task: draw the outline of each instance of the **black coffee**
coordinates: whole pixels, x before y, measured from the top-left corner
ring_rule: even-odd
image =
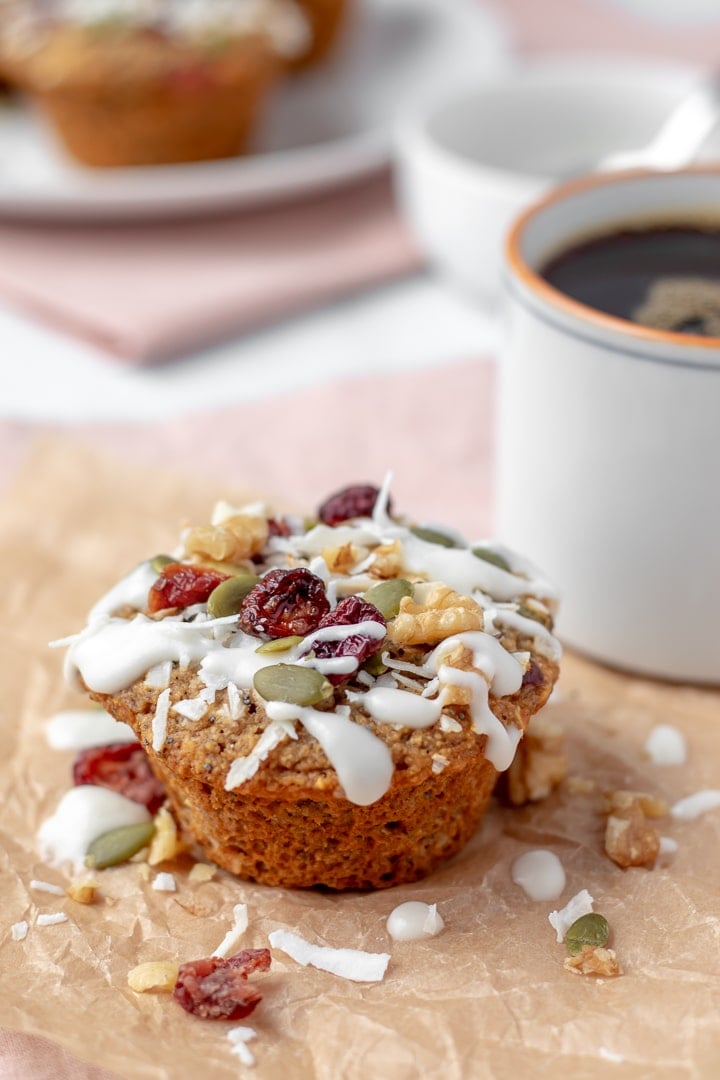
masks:
[[[703,229],[691,226],[673,225],[618,231],[577,245],[550,260],[540,272],[543,278],[566,295],[602,312],[657,329],[707,336],[720,336],[720,229]]]

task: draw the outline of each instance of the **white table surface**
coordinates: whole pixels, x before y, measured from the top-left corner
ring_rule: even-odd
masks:
[[[138,369],[121,364],[80,340],[58,332],[7,307],[0,307],[0,417],[69,423],[87,420],[156,420],[208,408],[255,400],[344,376],[406,370],[487,355],[494,347],[496,331],[491,317],[428,273],[366,292],[167,365]]]

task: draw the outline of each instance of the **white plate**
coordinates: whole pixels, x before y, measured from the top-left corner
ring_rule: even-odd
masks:
[[[64,157],[40,122],[26,109],[15,104],[0,108],[0,215],[63,219],[116,219],[185,214],[266,203],[337,185],[373,172],[389,160],[392,127],[396,113],[472,77],[496,73],[507,66],[508,52],[503,26],[475,0],[364,0],[343,52],[325,69],[294,79],[281,87],[269,108],[254,155],[219,162],[94,171],[78,167]]]

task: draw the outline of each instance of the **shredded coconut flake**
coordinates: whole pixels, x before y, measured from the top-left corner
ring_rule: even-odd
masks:
[[[59,924],[68,921],[68,917],[65,913],[59,912],[58,913],[46,914],[41,914],[37,916],[36,923],[40,926],[47,926]]]
[[[169,684],[172,671],[172,661],[162,661],[150,669],[145,676],[145,682],[150,688],[161,690],[167,688]]]
[[[684,764],[687,757],[687,748],[684,736],[679,730],[671,725],[663,724],[653,728],[645,743],[645,750],[654,764],[667,766]]]
[[[163,892],[175,892],[177,888],[176,882],[174,877],[171,873],[161,872],[156,875],[152,883],[152,889]]]
[[[242,702],[242,697],[236,684],[232,682],[228,682],[227,687],[228,710],[230,719],[237,720],[241,716]]]
[[[720,806],[720,790],[714,789],[707,789],[695,793],[679,800],[671,808],[671,816],[677,820],[686,821],[694,820],[704,813]]]
[[[440,729],[446,733],[456,733],[462,731],[462,725],[456,720],[447,716],[442,716],[440,722]]]
[[[558,942],[563,942],[567,931],[578,918],[593,911],[593,898],[588,891],[583,889],[569,900],[567,904],[562,909],[551,912],[548,917],[549,922],[556,932]]]
[[[207,701],[199,698],[193,699],[184,699],[177,702],[172,706],[172,711],[177,713],[187,719],[192,721],[196,721],[202,718],[207,710]]]
[[[27,921],[23,920],[13,924],[11,928],[12,941],[23,941],[27,936],[29,928]]]
[[[168,688],[161,692],[158,697],[152,723],[152,747],[154,751],[158,752],[164,744],[166,736],[170,697],[170,689]]]
[[[234,921],[231,928],[226,934],[222,941],[212,955],[215,957],[225,958],[231,955],[236,951],[245,932],[248,926],[248,912],[246,904],[241,903],[233,906],[233,913]]]
[[[660,838],[659,855],[666,855],[675,854],[678,850],[679,846],[677,841],[674,839],[669,837],[661,836]]]
[[[29,888],[39,891],[58,896],[65,896],[65,890],[58,886],[48,882],[40,880],[32,879],[29,884]]]
[[[377,982],[383,979],[391,954],[383,953],[372,953],[351,949],[340,949],[312,944],[294,933],[280,929],[269,933],[269,940],[272,947],[283,951],[302,966],[312,966],[350,980],[360,982]]]
[[[273,720],[264,731],[251,751],[248,755],[236,758],[231,764],[225,782],[225,790],[233,790],[256,773],[261,763],[265,761],[272,750],[288,737],[288,728]]]
[[[243,1026],[237,1026],[227,1031],[227,1037],[231,1044],[231,1052],[238,1057],[242,1064],[251,1067],[255,1065],[255,1058],[246,1043],[255,1038],[257,1034],[254,1028]]]

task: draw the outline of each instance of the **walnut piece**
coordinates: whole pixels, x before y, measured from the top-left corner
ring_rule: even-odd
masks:
[[[462,596],[442,583],[431,583],[424,602],[418,602],[410,597],[403,597],[398,615],[389,625],[388,634],[391,641],[397,645],[420,644],[434,644],[458,633],[483,629],[483,611],[479,604],[470,597]]]
[[[565,969],[577,975],[591,975],[605,977],[614,977],[619,976],[623,973],[614,950],[597,946],[585,945],[578,954],[566,958],[564,962]]]
[[[608,812],[629,809],[635,805],[639,806],[645,816],[649,818],[658,818],[666,816],[669,812],[668,804],[663,800],[642,792],[626,790],[617,790],[605,793],[605,801]]]
[[[504,793],[511,804],[518,806],[544,799],[564,780],[568,764],[564,746],[564,733],[559,723],[541,712],[531,718],[525,734],[519,745],[514,759],[510,767],[503,775]]]
[[[216,562],[228,562],[236,564],[251,558],[262,550],[268,538],[268,524],[264,518],[252,515],[238,514],[224,520],[221,524],[200,526],[190,529],[184,540],[185,549],[188,554],[207,557]]]
[[[351,543],[323,549],[321,554],[330,572],[341,574],[349,574],[354,566],[367,555],[367,549],[356,546]]]
[[[648,824],[644,805],[648,805],[652,810],[663,804],[656,800],[652,800],[648,803],[641,794],[626,792],[614,792],[611,797],[611,808],[607,819],[605,837],[605,851],[612,861],[622,868],[633,866],[643,866],[650,869],[654,866],[660,849],[660,838],[657,830]]]
[[[163,806],[154,818],[155,830],[150,846],[147,861],[151,867],[160,863],[174,859],[184,850],[184,846],[180,839],[176,823],[168,808]]]
[[[92,879],[85,879],[71,882],[66,891],[69,897],[79,904],[90,905],[94,903],[96,899],[98,886],[96,881]]]
[[[393,542],[378,546],[374,552],[374,558],[368,569],[369,575],[383,580],[397,577],[401,575],[404,565],[402,544],[398,539]]]

